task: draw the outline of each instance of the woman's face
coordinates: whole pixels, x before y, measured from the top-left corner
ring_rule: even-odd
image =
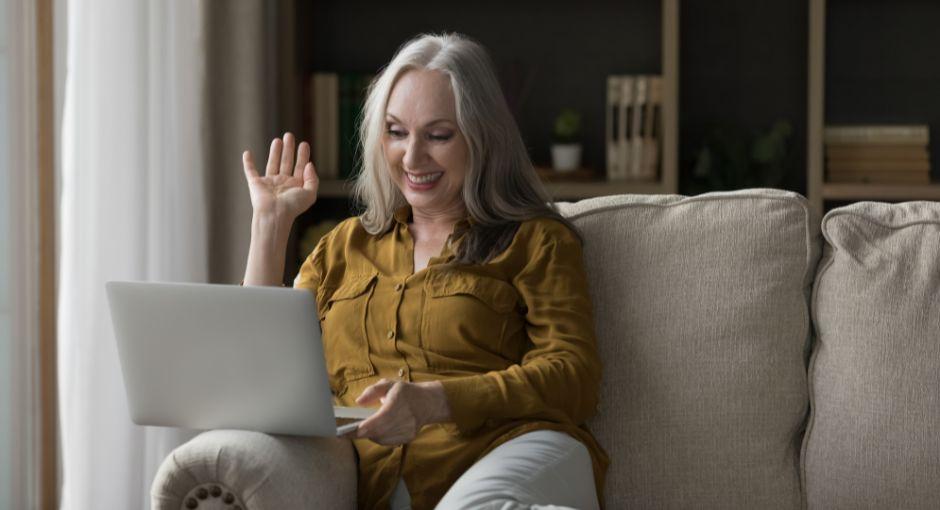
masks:
[[[451,212],[456,209],[463,210],[461,192],[468,165],[468,151],[466,142],[457,125],[455,103],[449,80],[445,74],[431,70],[411,70],[399,77],[390,94],[386,111],[383,150],[392,178],[412,208],[430,214]]]

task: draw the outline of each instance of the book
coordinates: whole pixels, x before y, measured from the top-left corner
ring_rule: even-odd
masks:
[[[319,177],[323,179],[335,179],[337,175],[337,169],[333,160],[333,151],[335,147],[335,136],[336,126],[331,122],[332,116],[330,111],[337,102],[331,101],[330,94],[331,90],[330,83],[332,73],[314,73],[313,78],[313,120],[312,149],[313,161]]]
[[[359,132],[361,122],[361,118],[368,92],[369,87],[374,79],[374,74],[366,73],[358,73],[353,81],[352,113],[351,137],[349,141],[352,147],[351,153],[350,174],[342,176],[346,178],[357,176],[361,168],[361,150]]]
[[[929,174],[930,168],[930,164],[928,160],[920,160],[916,159],[904,160],[853,160],[829,159],[827,162],[827,168],[832,171],[878,171],[882,172],[903,171],[917,171]]]
[[[352,111],[353,109],[354,93],[353,89],[355,76],[350,73],[340,73],[338,78],[339,82],[338,98],[339,126],[339,166],[338,177],[344,178],[351,173],[352,155],[353,148],[351,142],[353,126]]]
[[[631,180],[643,180],[643,172],[642,168],[643,164],[644,134],[643,130],[644,124],[643,118],[645,113],[648,95],[648,77],[644,76],[638,76],[635,80],[635,92],[633,104],[633,114],[629,134],[630,155],[628,177]]]
[[[640,176],[644,180],[656,180],[658,173],[661,134],[662,78],[658,76],[649,76],[648,81],[648,100],[646,104],[646,110],[644,114],[642,162]]]
[[[830,159],[849,160],[929,160],[929,153],[926,145],[920,144],[867,145],[857,144],[846,144],[842,145],[827,145],[825,149],[826,157]]]
[[[618,150],[616,180],[624,180],[628,178],[629,165],[632,157],[631,155],[630,134],[633,130],[634,94],[634,87],[635,79],[633,76],[623,75],[620,78],[621,89],[620,92],[620,100],[618,114],[618,135],[617,144]]]
[[[328,161],[330,176],[334,179],[339,177],[340,164],[339,157],[339,78],[338,73],[327,73],[326,77],[325,88],[327,116],[327,127]]]
[[[608,180],[617,180],[619,172],[619,150],[618,146],[619,134],[619,116],[621,85],[621,76],[612,75],[607,77],[607,96],[605,116],[606,160],[606,171]]]
[[[827,171],[827,178],[828,182],[859,182],[882,183],[896,183],[925,184],[930,183],[930,177],[929,173],[917,171],[891,171],[887,172],[871,171]]]
[[[929,144],[929,127],[925,125],[829,125],[824,128],[824,143],[829,144],[854,144],[877,145],[893,145],[901,143],[910,144]]]

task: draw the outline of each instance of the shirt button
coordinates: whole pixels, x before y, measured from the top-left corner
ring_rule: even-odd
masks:
[[[404,286],[402,283],[398,283],[397,285],[396,283],[395,289],[396,291],[400,291],[402,290]]]
[[[402,378],[405,372],[403,368],[400,368],[398,371],[398,376]]]
[[[389,329],[387,333],[387,338],[389,339],[393,339],[395,335],[395,334],[394,330]]]

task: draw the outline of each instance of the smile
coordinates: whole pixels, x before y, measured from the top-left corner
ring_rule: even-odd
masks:
[[[410,182],[417,184],[426,184],[438,180],[443,174],[443,172],[436,172],[425,174],[416,175],[411,173],[405,172],[407,177]]]

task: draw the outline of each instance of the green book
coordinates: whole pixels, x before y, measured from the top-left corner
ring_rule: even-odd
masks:
[[[339,179],[346,179],[351,173],[353,157],[351,139],[354,121],[353,118],[353,91],[354,75],[350,73],[339,73],[339,80]]]

